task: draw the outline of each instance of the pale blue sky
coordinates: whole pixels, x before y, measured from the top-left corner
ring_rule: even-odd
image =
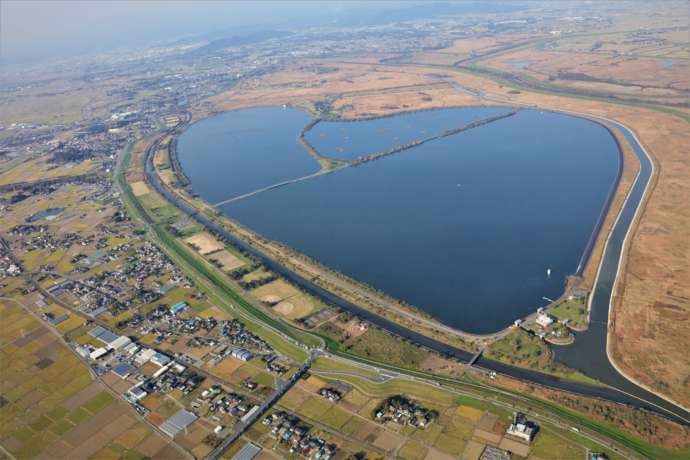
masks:
[[[375,4],[364,2],[334,2],[320,1],[276,2],[272,1],[240,2],[206,1],[29,1],[1,0],[0,5],[0,57],[4,62],[39,61],[112,49],[121,46],[139,45],[161,40],[171,40],[186,35],[212,32],[217,30],[251,26],[288,28],[329,22],[341,15],[376,9],[384,9],[396,6],[397,2],[386,2]]]

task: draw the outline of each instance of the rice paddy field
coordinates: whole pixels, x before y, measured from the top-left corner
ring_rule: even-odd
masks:
[[[353,375],[340,375],[336,378],[326,373],[301,381],[280,400],[279,408],[295,414],[319,430],[340,438],[333,441],[349,450],[356,447],[369,453],[371,458],[388,457],[407,459],[478,459],[487,445],[511,451],[515,458],[541,459],[550,458],[574,459],[584,458],[587,448],[601,448],[567,432],[549,427],[542,428],[533,443],[523,443],[504,434],[511,421],[512,413],[487,402],[456,394],[434,386],[403,379],[390,379],[382,383]],[[404,395],[426,408],[436,410],[440,417],[425,428],[401,425],[391,422],[382,425],[375,420],[374,413],[384,399],[394,395]],[[346,390],[341,400],[333,403],[318,395],[319,389],[333,385]],[[269,434],[264,434],[263,438],[270,446],[272,441]],[[333,368],[338,366],[319,365],[316,369]],[[620,458],[609,453],[611,459]]]
[[[61,341],[56,333],[14,302],[0,300],[0,363],[0,444],[16,459],[92,458],[105,459],[181,458],[181,454],[170,446],[169,442],[156,434],[122,401],[116,399],[99,383],[93,379],[88,369]],[[62,327],[79,326],[74,321]]]

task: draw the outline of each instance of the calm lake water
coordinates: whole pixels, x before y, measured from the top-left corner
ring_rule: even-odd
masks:
[[[306,134],[306,138],[313,147],[322,154],[334,158],[351,160],[361,156],[381,151],[440,133],[449,129],[461,127],[475,121],[508,112],[506,108],[492,108],[479,107],[471,109],[461,108],[454,108],[439,110],[429,110],[398,116],[358,121],[325,121],[318,124]]]
[[[273,190],[221,206],[224,212],[269,238],[282,241],[332,267],[418,307],[451,326],[479,334],[495,331],[546,303],[541,296],[554,298],[562,292],[566,275],[574,273],[618,171],[617,144],[605,129],[585,120],[552,113],[526,110],[506,119],[419,146],[384,159]],[[180,146],[180,158],[195,190],[211,203],[238,193],[232,181],[235,157],[243,168],[245,183],[270,183],[275,174],[300,176],[304,171],[291,165],[292,160],[308,169],[311,157],[295,148],[297,135],[307,117],[296,110],[260,109],[274,120],[279,118],[291,126],[251,122],[256,113],[252,109],[214,117],[193,125],[195,144],[188,136]],[[482,108],[433,111],[442,128],[489,116]],[[346,123],[352,137],[374,152],[382,141],[372,134],[367,122]],[[234,124],[262,129],[263,135],[236,138]],[[402,129],[416,113],[386,119],[391,130]],[[266,151],[264,144],[270,137],[282,139],[282,148]],[[221,153],[211,155],[190,153],[208,151],[209,138]],[[224,160],[222,151],[233,158]],[[251,121],[244,123],[244,112]]]
[[[209,202],[214,203],[276,183],[315,172],[319,169],[319,165],[296,140],[301,130],[310,120],[309,115],[296,109],[261,108],[222,113],[194,124],[178,138],[178,158],[183,169],[193,185],[193,189]]]

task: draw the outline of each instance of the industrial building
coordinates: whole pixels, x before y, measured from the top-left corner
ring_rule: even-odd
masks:
[[[197,416],[183,408],[176,413],[161,424],[159,428],[170,437],[173,438],[181,431],[185,429],[198,418]]]
[[[240,349],[235,349],[231,352],[231,356],[246,362],[246,361],[250,361],[254,356],[252,353],[247,350],[239,348]]]
[[[529,421],[524,414],[517,412],[514,416],[513,422],[506,431],[506,434],[513,436],[529,443],[533,440],[538,430],[538,426],[533,422]]]

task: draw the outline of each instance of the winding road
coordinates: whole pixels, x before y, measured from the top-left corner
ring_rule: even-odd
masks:
[[[642,211],[655,171],[655,166],[651,156],[631,129],[619,122],[607,117],[562,109],[545,109],[532,105],[486,95],[482,92],[474,91],[456,84],[455,89],[492,102],[531,107],[579,117],[596,122],[605,122],[619,129],[634,152],[640,163],[640,168],[614,224],[607,237],[602,257],[598,269],[589,303],[589,325],[587,331],[575,332],[576,340],[570,345],[555,347],[556,360],[587,375],[645,402],[653,404],[664,413],[672,412],[680,418],[681,424],[690,425],[690,413],[688,409],[631,380],[615,364],[611,358],[608,337],[613,296],[615,295],[626,247],[634,229],[634,224]],[[592,237],[578,269],[582,269],[583,263],[590,254],[595,240]],[[600,230],[603,219],[599,219],[595,233]]]
[[[606,344],[609,305],[616,280],[624,245],[632,224],[647,191],[653,172],[653,164],[647,152],[628,128],[613,120],[581,113],[557,111],[598,121],[606,121],[620,128],[633,148],[641,163],[640,171],[608,238],[599,273],[596,280],[592,304],[593,326],[586,332],[581,334],[575,345],[565,348],[557,353],[558,359],[584,372],[609,386],[599,386],[565,379],[483,358],[478,359],[476,365],[485,369],[552,388],[603,399],[653,411],[679,423],[690,426],[690,412],[679,406],[633,383],[620,374],[609,361]],[[286,268],[231,233],[182,201],[163,184],[155,172],[152,160],[155,149],[149,148],[145,161],[145,176],[148,183],[181,211],[240,249],[251,254],[273,271],[312,295],[343,310],[350,312],[383,329],[434,351],[467,362],[473,358],[473,354],[416,332],[384,318],[335,295]],[[165,134],[179,134],[180,127]],[[581,343],[589,344],[586,349]]]

